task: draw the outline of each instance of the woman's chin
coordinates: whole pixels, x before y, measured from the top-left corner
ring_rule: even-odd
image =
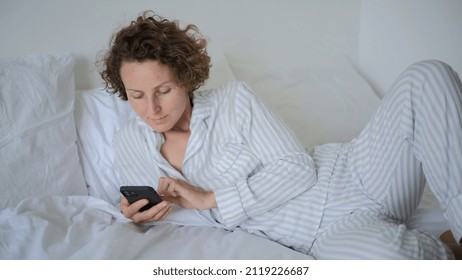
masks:
[[[167,131],[171,130],[171,126],[170,126],[167,124],[154,124],[151,122],[149,122],[148,125],[156,132],[160,133],[169,132]]]

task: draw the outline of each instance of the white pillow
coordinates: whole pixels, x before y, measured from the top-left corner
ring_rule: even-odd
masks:
[[[90,195],[99,198],[103,199],[115,205],[119,202],[120,198],[119,188],[120,186],[118,176],[113,167],[113,163],[115,152],[113,146],[113,137],[123,124],[136,115],[131,109],[128,102],[120,100],[117,93],[113,95],[100,88],[77,91],[75,114],[78,138],[79,152],[86,181]],[[212,66],[209,80],[203,88],[212,88],[235,79],[231,71],[224,54],[216,49],[210,49],[209,53],[212,59]]]
[[[348,60],[341,57],[322,54],[316,55],[303,54],[296,60],[285,60],[276,56],[270,61],[259,61],[257,56],[230,60],[232,70],[237,79],[246,81],[257,94],[292,128],[306,149],[310,151],[317,145],[338,142],[347,142],[356,137],[375,111],[380,100],[367,81],[356,71]]]
[[[120,200],[120,194],[118,190],[119,184],[117,175],[113,168],[113,163],[115,152],[113,146],[113,137],[123,124],[136,115],[127,102],[120,99],[117,94],[111,94],[102,89],[98,88],[84,91],[77,91],[76,97],[75,116],[78,139],[79,153],[86,182],[88,187],[89,195],[103,199],[115,205]]]
[[[76,143],[76,135],[73,111],[75,91],[74,80],[74,57],[70,54],[57,54],[55,55],[38,55],[13,58],[0,58],[0,192],[0,209],[16,205],[20,201],[24,199],[48,194],[69,195],[88,195],[79,161]]]

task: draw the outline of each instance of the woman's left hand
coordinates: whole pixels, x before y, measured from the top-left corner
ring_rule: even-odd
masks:
[[[203,190],[197,187],[193,186],[184,180],[174,179],[170,177],[160,177],[157,191],[162,197],[165,200],[169,201],[178,205],[185,208],[190,208],[200,210],[205,210],[215,208],[217,207],[215,196],[213,192]]]

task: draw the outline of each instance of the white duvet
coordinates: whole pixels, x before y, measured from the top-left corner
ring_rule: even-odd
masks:
[[[294,251],[271,241],[254,236],[240,230],[230,231],[208,227],[181,226],[171,223],[153,226],[137,225],[124,217],[117,208],[102,200],[87,196],[43,196],[22,201],[16,208],[8,208],[0,212],[0,259],[312,259],[311,257]]]

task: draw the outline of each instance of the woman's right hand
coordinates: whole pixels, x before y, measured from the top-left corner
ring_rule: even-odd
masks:
[[[163,201],[147,210],[140,212],[139,211],[144,205],[148,204],[148,199],[143,199],[139,200],[131,204],[130,205],[128,201],[125,197],[121,196],[120,205],[120,209],[124,216],[130,219],[135,223],[142,223],[162,220],[167,217],[171,210],[170,202],[166,201]]]

